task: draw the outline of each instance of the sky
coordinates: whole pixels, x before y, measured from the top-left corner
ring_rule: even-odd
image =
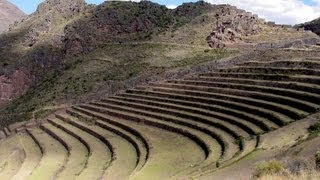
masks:
[[[296,24],[301,23],[315,19],[320,17],[320,0],[204,0],[207,2],[214,4],[230,4],[254,13],[270,21],[274,21],[278,23],[285,24]],[[8,0],[18,6],[22,10],[26,13],[29,14],[35,11],[38,4],[44,0]],[[195,0],[151,0],[154,2],[165,5],[170,8],[174,8],[184,2],[197,1]],[[100,4],[105,0],[86,0],[87,3],[94,4]],[[135,0],[133,1],[139,1]]]

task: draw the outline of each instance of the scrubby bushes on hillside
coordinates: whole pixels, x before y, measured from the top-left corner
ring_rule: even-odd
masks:
[[[260,178],[258,177],[262,177],[266,175],[281,174],[285,172],[285,169],[284,164],[278,161],[274,160],[273,160],[269,162],[264,162],[260,164],[257,165],[255,171],[254,176]]]
[[[254,172],[254,178],[261,180],[271,180],[275,179],[284,180],[290,179],[291,180],[298,180],[305,179],[316,180],[320,178],[320,172],[315,168],[314,163],[307,159],[291,159],[284,161],[272,160],[268,162],[264,162],[257,165]],[[318,151],[315,156],[320,158],[320,151]]]

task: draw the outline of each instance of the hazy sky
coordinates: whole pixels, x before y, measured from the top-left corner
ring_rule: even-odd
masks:
[[[277,23],[290,24],[295,24],[312,20],[316,18],[320,17],[320,0],[204,0],[207,2],[218,4],[229,4],[238,6],[238,7],[255,13],[268,20],[272,21],[276,21]],[[28,14],[34,12],[38,4],[44,0],[8,0],[17,5],[21,9]],[[171,8],[173,8],[185,2],[195,1],[197,0],[151,0],[158,3],[166,5]],[[105,0],[86,0],[87,3],[98,4]]]

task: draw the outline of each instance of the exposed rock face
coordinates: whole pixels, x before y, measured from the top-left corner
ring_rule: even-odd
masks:
[[[233,43],[241,42],[241,37],[246,36],[257,34],[262,31],[260,25],[264,24],[264,20],[259,18],[257,16],[243,10],[240,10],[235,7],[231,6],[225,6],[221,8],[221,12],[216,14],[217,19],[216,26],[214,30],[207,39],[210,47],[215,48],[222,48],[227,46],[228,44]]]
[[[26,17],[26,15],[19,9],[14,5],[6,0],[0,0],[0,33],[9,29],[9,25]]]
[[[0,76],[0,102],[4,102],[9,101],[23,94],[28,88],[33,81],[34,78],[29,75],[21,69],[22,70],[16,70],[12,75],[10,78],[5,76],[5,75]]]

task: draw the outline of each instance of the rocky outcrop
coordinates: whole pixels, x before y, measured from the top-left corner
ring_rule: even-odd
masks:
[[[26,92],[34,80],[34,78],[33,77],[29,75],[23,70],[18,69],[10,76],[12,77],[7,77],[4,75],[0,76],[0,103],[9,101],[21,95]]]
[[[233,6],[225,6],[221,8],[221,12],[216,14],[216,27],[214,27],[214,30],[207,39],[209,46],[213,48],[224,48],[229,44],[241,42],[243,36],[248,36],[257,34],[262,31],[260,25],[265,23],[265,21],[257,16],[243,10],[240,10]]]
[[[6,0],[0,0],[0,33],[4,31],[8,30],[10,24],[14,23],[15,21],[19,21],[27,16],[19,9],[14,5],[8,1]]]

